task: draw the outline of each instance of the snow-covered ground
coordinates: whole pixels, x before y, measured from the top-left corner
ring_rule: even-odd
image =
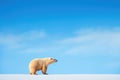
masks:
[[[59,74],[45,75],[36,75],[32,76],[34,75],[19,74],[0,74],[0,80],[120,80],[120,74]]]

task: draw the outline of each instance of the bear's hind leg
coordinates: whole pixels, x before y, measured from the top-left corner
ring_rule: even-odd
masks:
[[[38,75],[36,73],[36,69],[31,69],[30,72],[31,75]]]

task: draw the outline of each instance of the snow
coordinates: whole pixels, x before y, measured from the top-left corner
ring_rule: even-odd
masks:
[[[0,80],[120,80],[120,74],[59,74],[45,75],[35,75],[21,74],[1,74],[0,76]]]

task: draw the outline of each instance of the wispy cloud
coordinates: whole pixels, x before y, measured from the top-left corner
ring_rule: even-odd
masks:
[[[20,35],[21,37],[22,38],[28,40],[32,40],[42,38],[44,38],[46,35],[45,31],[28,31],[30,32],[26,32]]]
[[[37,40],[35,39],[40,39],[46,37],[46,35],[45,31],[27,31],[29,32],[25,32],[20,34],[15,34],[7,33],[9,34],[0,33],[0,45],[5,47],[8,48],[19,48],[24,47],[27,42]]]
[[[77,31],[74,32],[75,36],[64,38],[60,40],[57,40],[57,44],[55,41],[54,43],[55,39],[56,38],[54,38],[50,40],[46,40],[46,32],[44,31],[29,31],[18,35],[14,34],[0,34],[0,45],[4,46],[5,48],[9,48],[14,50],[19,49],[21,50],[20,53],[54,53],[61,53],[71,55],[79,54],[84,55],[108,55],[115,56],[119,55],[120,51],[119,49],[120,43],[120,29],[118,28],[110,29],[112,30],[106,29],[93,29],[89,28],[91,29],[84,29]],[[40,40],[45,39],[42,41]],[[49,36],[50,38],[50,35]]]
[[[30,54],[33,53],[31,54],[36,53],[41,53],[45,52],[44,48],[40,48],[38,47],[36,48],[26,48],[19,52],[19,53],[24,54],[24,53],[26,54]]]
[[[77,33],[76,36],[67,38],[60,41],[58,42],[61,44],[67,47],[67,49],[63,52],[66,54],[84,54],[82,55],[86,54],[89,55],[95,54],[94,55],[98,54],[107,55],[105,54],[114,55],[112,54],[117,55],[120,53],[119,47],[120,45],[120,29],[115,28],[115,29],[110,30],[100,29],[89,29],[79,30],[79,33],[78,31],[74,33]]]

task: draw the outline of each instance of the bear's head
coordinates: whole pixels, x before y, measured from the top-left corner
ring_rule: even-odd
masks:
[[[50,64],[57,62],[58,60],[54,58],[50,57],[48,58],[46,58],[47,63]]]

